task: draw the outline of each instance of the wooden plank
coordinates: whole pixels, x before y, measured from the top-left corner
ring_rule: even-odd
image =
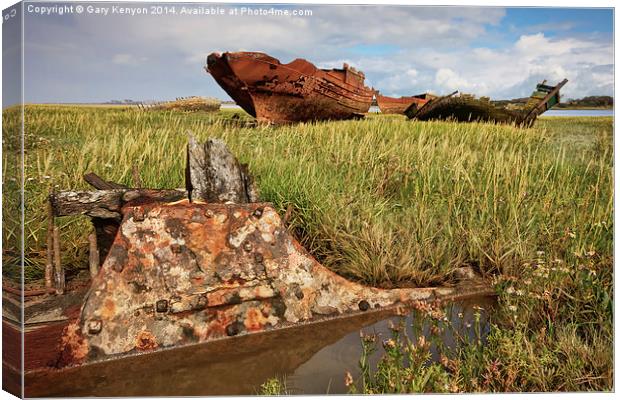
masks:
[[[49,198],[52,205],[54,216],[86,215],[92,218],[109,219],[121,220],[121,209],[124,204],[131,201],[138,202],[148,202],[155,201],[168,202],[177,201],[187,197],[187,192],[181,189],[111,189],[107,190],[85,191],[65,191],[52,194]]]
[[[120,211],[122,203],[122,198],[125,191],[116,189],[117,190],[75,191],[68,191],[60,192],[50,195],[50,200],[53,210],[55,216],[84,215],[106,219],[120,219],[121,216]]]
[[[110,181],[106,181],[91,171],[90,173],[84,174],[83,179],[92,186],[99,190],[114,189],[126,189],[129,187]]]
[[[546,104],[551,98],[557,94],[560,90],[568,81],[567,79],[564,79],[549,92],[533,109],[528,112],[524,119],[526,123],[530,120],[534,120],[538,115],[547,110]]]

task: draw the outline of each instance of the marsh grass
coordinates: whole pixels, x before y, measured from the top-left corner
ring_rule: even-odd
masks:
[[[273,202],[282,215],[290,208],[289,228],[309,251],[330,268],[350,278],[385,287],[401,285],[429,285],[450,281],[453,269],[469,264],[484,274],[518,274],[523,260],[531,260],[539,250],[565,260],[576,252],[595,251],[599,254],[612,254],[612,118],[550,118],[540,120],[532,130],[509,126],[444,122],[408,122],[404,118],[375,115],[364,120],[312,123],[276,127],[253,125],[245,114],[228,110],[212,113],[141,112],[128,108],[106,108],[27,106],[25,115],[26,276],[31,279],[41,278],[44,262],[45,222],[45,198],[51,190],[90,189],[81,176],[90,170],[110,180],[132,186],[131,165],[138,164],[143,186],[155,188],[183,187],[184,153],[188,130],[201,138],[221,137],[255,175],[263,200]],[[18,166],[14,157],[19,145],[15,131],[19,114],[6,109],[3,115],[3,179],[5,204],[16,204]],[[63,264],[73,270],[86,267],[86,238],[90,228],[86,218],[61,218]],[[14,245],[20,222],[10,210],[5,210],[3,236],[5,265],[18,262]]]
[[[179,98],[172,101],[162,102],[149,105],[145,107],[139,107],[144,110],[149,111],[155,110],[162,111],[201,112],[211,112],[220,110],[221,101],[214,98],[208,98],[197,96],[193,96],[191,97]]]
[[[291,395],[286,385],[286,378],[272,378],[264,382],[257,391],[258,395],[266,396],[270,396]]]
[[[89,189],[81,175],[92,170],[106,179],[132,185],[132,164],[138,164],[144,186],[155,188],[182,188],[188,130],[200,138],[221,137],[254,174],[264,200],[273,202],[282,215],[289,209],[288,228],[316,258],[330,268],[352,279],[386,287],[450,284],[454,268],[469,265],[493,280],[500,297],[487,340],[464,343],[457,352],[446,352],[440,363],[432,363],[422,341],[395,336],[389,344],[388,358],[376,370],[362,363],[366,384],[352,383],[358,392],[497,391],[611,390],[613,386],[613,179],[613,118],[541,118],[532,129],[476,123],[410,122],[398,116],[373,115],[362,121],[328,122],[275,127],[255,125],[247,115],[226,109],[215,113],[142,112],[119,107],[26,106],[25,131],[25,274],[28,281],[41,279],[45,258],[45,198],[51,190]],[[19,277],[20,205],[19,108],[3,111],[3,276]],[[86,218],[60,218],[63,263],[71,272],[87,268],[86,237],[92,228]],[[278,394],[287,390],[274,380],[260,389],[263,394]]]
[[[374,335],[361,334],[362,355],[359,362],[359,379],[353,380],[349,372],[345,376],[345,383],[350,393],[374,394],[378,393],[465,392],[510,392],[609,391],[613,389],[613,293],[610,260],[593,252],[577,254],[573,264],[557,259],[549,259],[542,253],[530,263],[523,264],[523,273],[519,278],[511,276],[498,276],[494,281],[500,300],[490,315],[491,322],[487,336],[481,328],[479,311],[475,315],[472,335],[462,334],[452,321],[442,317],[446,311],[428,306],[414,310],[412,337],[408,336],[404,323],[392,329],[392,337],[380,343]],[[456,342],[450,347],[445,346],[440,335],[449,330]],[[368,361],[377,350],[382,345],[384,354],[376,365],[370,365]],[[438,349],[438,362],[431,358],[431,345]],[[426,336],[418,336],[424,325],[431,326]]]

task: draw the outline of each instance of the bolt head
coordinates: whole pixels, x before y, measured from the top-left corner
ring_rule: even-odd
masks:
[[[176,243],[172,243],[170,247],[171,247],[171,251],[176,254],[182,253],[185,249],[185,247],[184,245],[180,245]]]
[[[134,210],[133,220],[137,222],[140,222],[145,220],[145,214],[143,209],[138,207],[137,206]]]
[[[358,306],[361,311],[367,311],[369,308],[370,310],[370,304],[365,300],[363,300],[359,302]]]
[[[226,332],[228,336],[235,336],[241,332],[243,326],[240,322],[236,321],[226,327]]]
[[[263,209],[262,208],[258,208],[253,212],[253,216],[257,218],[261,218],[263,213]]]
[[[243,246],[243,247],[246,252],[248,252],[252,251],[253,246],[252,245],[250,242],[245,242]]]
[[[99,319],[94,319],[89,321],[87,325],[88,330],[88,334],[95,335],[101,332],[102,328],[102,321]]]
[[[168,311],[168,300],[162,299],[163,300],[158,300],[156,303],[156,311],[160,313],[163,313]]]

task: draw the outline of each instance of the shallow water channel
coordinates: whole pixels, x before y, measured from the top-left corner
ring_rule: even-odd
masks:
[[[214,342],[99,363],[52,373],[44,372],[29,374],[26,378],[26,393],[27,397],[78,396],[117,396],[248,395],[257,394],[262,383],[273,377],[285,378],[288,394],[335,394],[348,393],[343,379],[347,370],[356,378],[361,351],[360,332],[377,335],[377,351],[370,360],[374,365],[382,355],[381,342],[391,337],[390,324],[398,325],[401,318],[386,311],[362,314],[357,316],[324,321],[303,326],[221,340]],[[482,297],[459,301],[447,307],[447,316],[458,335],[476,338],[476,326],[483,337],[488,331],[488,314],[493,306],[493,298]],[[414,324],[411,314],[406,319],[407,334],[413,340],[422,334],[429,338],[429,324]],[[444,346],[455,346],[454,334],[447,329],[441,336]],[[479,324],[475,323],[475,312],[480,312]],[[434,359],[438,357],[434,345],[431,349]]]

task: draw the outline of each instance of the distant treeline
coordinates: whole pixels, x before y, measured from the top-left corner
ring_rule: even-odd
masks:
[[[559,108],[582,107],[612,108],[613,108],[613,97],[609,96],[588,96],[581,99],[569,99],[565,101],[558,105]]]

